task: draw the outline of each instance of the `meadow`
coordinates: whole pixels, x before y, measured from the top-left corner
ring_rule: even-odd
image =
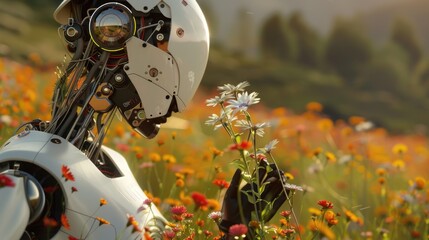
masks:
[[[237,161],[250,158],[256,159],[259,153],[269,162],[275,162],[284,173],[288,184],[295,187],[289,192],[290,197],[269,222],[256,223],[245,227],[263,229],[263,239],[427,239],[429,235],[429,190],[427,186],[429,159],[429,148],[427,135],[392,135],[385,129],[374,126],[369,119],[359,116],[333,121],[324,114],[323,105],[317,102],[309,102],[304,112],[297,113],[282,107],[271,109],[264,107],[264,99],[256,101],[257,95],[247,94],[248,106],[235,112],[237,116],[244,117],[245,121],[233,120],[232,115],[227,119],[238,123],[228,125],[221,119],[220,103],[217,89],[200,90],[190,107],[162,128],[158,136],[151,140],[144,139],[118,118],[114,121],[105,144],[121,152],[126,158],[136,178],[152,201],[171,223],[171,231],[166,234],[165,239],[219,239],[220,233],[216,224],[216,213],[221,210],[223,196],[237,167]],[[27,65],[0,57],[0,145],[8,139],[22,123],[38,118],[45,120],[50,119],[50,100],[56,78],[55,69],[42,66],[37,56],[30,56],[31,64]],[[238,96],[244,97],[247,93],[244,89]]]

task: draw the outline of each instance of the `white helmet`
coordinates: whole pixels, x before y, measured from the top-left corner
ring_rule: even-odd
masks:
[[[85,57],[95,61],[101,57],[103,52],[108,52],[108,59],[105,67],[113,73],[105,76],[112,78],[100,87],[100,91],[105,98],[91,99],[92,107],[96,110],[107,111],[106,104],[100,104],[100,100],[117,107],[130,125],[143,134],[150,137],[152,130],[143,130],[148,126],[154,126],[165,122],[172,112],[182,111],[190,102],[198,87],[203,76],[207,64],[209,48],[209,33],[205,18],[196,0],[134,0],[112,1],[78,0],[64,0],[54,12],[54,19],[63,25],[65,39],[69,42],[70,48],[75,47],[78,40],[83,39],[85,49],[95,43],[97,52],[87,56],[80,54],[81,58]],[[109,89],[108,93],[103,91]]]

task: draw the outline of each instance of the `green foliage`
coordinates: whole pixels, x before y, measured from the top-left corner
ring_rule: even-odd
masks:
[[[295,37],[296,47],[297,51],[296,62],[305,66],[312,67],[318,67],[320,64],[320,46],[321,41],[318,35],[315,30],[310,27],[305,20],[300,12],[294,12],[290,17],[288,21],[289,28],[293,33]]]
[[[281,15],[279,14],[272,14],[263,24],[260,35],[260,45],[261,51],[264,57],[277,59],[283,61],[287,61],[293,59],[295,54],[294,53],[293,37],[290,32],[286,30],[287,25],[285,24]]]
[[[348,20],[338,19],[335,24],[328,38],[326,48],[325,59],[328,65],[342,76],[346,81],[353,81],[365,65],[370,61],[372,54],[372,48],[370,40],[363,32],[355,22]]]
[[[405,20],[401,18],[394,22],[392,31],[391,36],[391,41],[399,46],[404,49],[407,54],[409,58],[410,63],[410,67],[415,67],[416,65],[421,59],[423,55],[420,41],[410,23]]]

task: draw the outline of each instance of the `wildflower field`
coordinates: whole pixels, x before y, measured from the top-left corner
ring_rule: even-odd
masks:
[[[260,239],[427,239],[429,234],[429,189],[427,185],[429,161],[429,148],[427,136],[417,135],[392,136],[386,129],[374,127],[370,121],[360,116],[334,121],[323,114],[323,104],[309,101],[306,112],[294,113],[285,108],[269,109],[263,106],[263,89],[258,90],[260,94],[247,92],[245,82],[235,86],[227,84],[215,89],[201,90],[185,113],[174,115],[155,139],[147,140],[140,136],[118,118],[113,124],[105,142],[109,146],[121,152],[126,158],[136,178],[155,206],[159,208],[170,222],[170,230],[166,232],[165,239],[219,239],[221,234],[216,223],[220,215],[224,195],[237,168],[249,176],[248,181],[253,182],[253,170],[262,160],[282,170],[289,187],[287,199],[274,216],[265,218],[263,213],[247,225],[235,225],[230,228],[230,233],[241,239],[252,227]],[[50,117],[50,100],[56,79],[55,69],[35,67],[37,60],[32,67],[0,58],[0,146],[10,137],[21,124],[37,118],[47,121]],[[0,178],[0,187],[14,187],[7,184],[7,180]],[[258,186],[255,195],[261,194],[263,186]],[[284,101],[294,101],[286,96]]]

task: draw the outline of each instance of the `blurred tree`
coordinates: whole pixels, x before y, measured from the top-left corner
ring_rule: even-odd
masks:
[[[255,53],[255,42],[252,34],[251,33],[254,28],[255,24],[253,20],[252,15],[249,10],[243,7],[238,10],[234,28],[233,29],[233,33],[231,34],[232,40],[232,46],[237,54],[241,56],[249,56]]]
[[[404,80],[407,76],[406,66],[400,64],[400,62],[395,59],[390,59],[376,58],[371,61],[363,71],[361,79],[361,86],[364,90],[368,91],[385,91],[393,93],[397,92],[399,84]]]
[[[409,58],[410,66],[413,69],[421,59],[423,55],[422,51],[422,47],[420,42],[412,26],[409,22],[402,18],[398,18],[394,22],[391,35],[391,41],[398,45],[406,51]]]
[[[296,42],[297,53],[296,60],[298,63],[309,67],[317,67],[320,63],[320,50],[319,46],[320,44],[320,40],[318,35],[307,23],[300,12],[294,12],[290,17],[288,23],[289,27],[294,34]]]
[[[270,16],[263,24],[261,29],[260,38],[260,49],[263,57],[273,58],[278,59],[284,61],[288,61],[293,59],[294,55],[293,38],[290,31],[287,31],[287,26],[284,22],[282,16],[277,13]]]
[[[328,65],[338,73],[346,80],[350,82],[354,81],[364,66],[371,60],[372,52],[372,48],[370,40],[363,32],[359,25],[355,22],[351,20],[337,19],[328,38],[325,55],[325,59]]]

